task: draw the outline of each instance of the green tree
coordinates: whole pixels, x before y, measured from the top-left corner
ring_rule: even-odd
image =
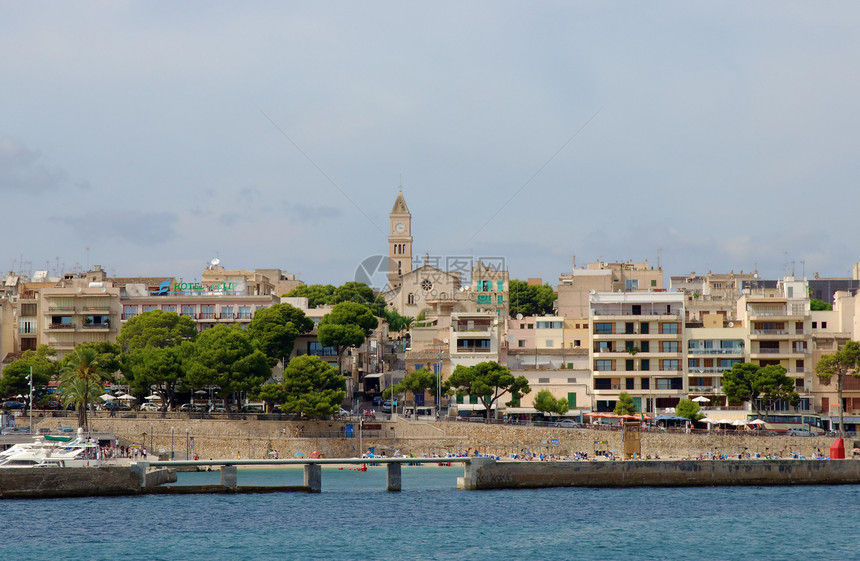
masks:
[[[855,341],[848,341],[842,348],[831,354],[822,356],[817,363],[815,369],[816,374],[823,383],[828,384],[835,378],[839,405],[839,424],[841,437],[846,439],[846,433],[844,428],[843,391],[845,378],[848,374],[856,378],[860,377],[860,344]]]
[[[556,295],[554,289],[549,284],[537,285],[530,285],[525,281],[513,279],[509,282],[510,316],[515,318],[518,313],[524,316],[535,315],[543,315],[552,313]]]
[[[354,302],[342,302],[334,306],[331,312],[327,314],[320,320],[317,331],[318,340],[322,345],[335,347],[337,351],[338,372],[342,374],[342,356],[347,347],[361,345],[370,334],[378,325],[378,321],[368,306]]]
[[[313,284],[311,285],[300,285],[283,296],[288,297],[303,297],[308,299],[308,307],[315,308],[325,305],[334,304],[334,295],[336,287],[332,285],[327,285]]]
[[[629,393],[622,391],[620,393],[613,412],[618,415],[632,415],[637,413],[636,406],[632,397]]]
[[[459,396],[468,395],[477,397],[485,408],[487,420],[491,418],[491,409],[498,399],[507,393],[511,395],[511,400],[505,404],[509,405],[521,399],[523,395],[531,391],[527,379],[523,376],[515,377],[509,369],[494,361],[480,363],[471,367],[457,366],[449,378],[443,383],[443,390],[446,394],[454,390]]]
[[[96,353],[98,363],[103,370],[111,374],[109,379],[113,379],[113,374],[121,370],[121,350],[119,344],[103,341],[101,342],[87,342],[76,346],[79,348],[92,348]],[[65,365],[71,355],[67,355],[60,364],[61,369]]]
[[[259,393],[260,398],[271,404],[280,403],[282,411],[293,414],[302,414],[313,417],[331,416],[338,411],[346,396],[346,388],[345,379],[332,367],[316,356],[304,355],[292,359],[285,369],[283,383],[263,386]]]
[[[102,392],[102,385],[109,373],[101,367],[98,361],[98,354],[95,348],[84,346],[78,346],[70,355],[65,367],[61,370],[59,391],[64,402],[68,404],[74,404],[78,413],[78,426],[89,430],[87,411],[89,406]]]
[[[814,298],[810,298],[810,311],[832,311],[832,305],[820,300]]]
[[[267,359],[263,352],[256,348],[246,330],[236,327],[220,325],[201,332],[196,339],[185,362],[185,383],[192,388],[214,386],[219,388],[219,395],[229,401],[236,392],[256,391],[271,374]]]
[[[51,359],[57,352],[52,348],[46,345],[40,345],[37,349],[24,351],[21,358],[10,363],[3,371],[0,380],[0,397],[29,394],[29,382],[27,378],[30,374],[31,366],[33,374],[34,400],[44,392],[44,388],[59,371],[58,364]]]
[[[180,316],[173,312],[164,312],[160,310],[153,310],[131,318],[122,327],[117,341],[123,352],[146,347],[168,347],[175,346],[186,340],[194,340],[197,335],[197,330],[194,322],[189,316]]]
[[[534,407],[537,411],[548,414],[561,416],[569,410],[568,400],[562,398],[556,399],[550,391],[545,389],[539,391],[535,397],[534,403]]]
[[[392,393],[395,395],[406,392],[411,392],[413,396],[423,394],[428,390],[435,395],[437,384],[437,375],[429,369],[425,367],[413,371],[407,374],[400,383],[383,391],[383,397],[388,398],[392,397]]]
[[[139,395],[152,392],[161,397],[162,411],[166,411],[168,405],[175,406],[176,402],[176,392],[184,380],[185,372],[185,361],[192,354],[193,343],[185,340],[181,345],[170,347],[147,347],[133,350],[125,354],[123,358],[123,373],[133,392]]]
[[[680,400],[676,406],[676,415],[690,420],[691,421],[696,421],[700,419],[704,416],[700,411],[700,405],[696,402],[686,398]]]
[[[269,359],[270,366],[274,366],[279,360],[288,358],[292,352],[296,338],[301,334],[311,331],[315,323],[305,315],[303,311],[288,304],[276,304],[270,307],[258,310],[248,327],[248,331],[254,341]]]
[[[777,365],[768,365],[763,367],[752,363],[735,363],[731,369],[723,372],[722,381],[723,390],[731,403],[749,402],[755,409],[758,416],[762,415],[762,404],[767,411],[778,401],[785,400],[794,405],[798,403],[800,398],[795,389],[794,380],[787,375],[784,367]]]

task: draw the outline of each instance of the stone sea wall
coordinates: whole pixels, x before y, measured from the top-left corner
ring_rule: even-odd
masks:
[[[398,419],[365,423],[360,443],[356,421],[310,421],[306,422],[211,419],[162,419],[155,415],[148,418],[100,418],[93,421],[94,429],[113,431],[123,444],[144,444],[149,451],[171,451],[171,440],[175,459],[186,459],[186,428],[189,457],[196,453],[202,459],[217,458],[266,458],[275,449],[283,459],[298,453],[308,455],[316,450],[328,457],[354,457],[371,447],[389,454],[395,449],[405,454],[442,454],[468,451],[504,455],[525,451],[563,456],[579,452],[593,453],[595,449],[624,450],[620,432],[608,430],[528,427],[461,422],[439,422]],[[725,434],[647,432],[642,434],[642,454],[654,458],[690,458],[706,453],[726,454],[736,458],[739,453],[769,455],[780,453],[784,457],[794,452],[807,457],[818,451],[828,454],[833,437],[756,436]],[[344,438],[347,423],[353,424],[354,438]],[[56,427],[56,419],[45,419],[40,422],[47,428]],[[845,445],[850,458],[852,444],[849,440]],[[607,443],[595,445],[596,440]]]

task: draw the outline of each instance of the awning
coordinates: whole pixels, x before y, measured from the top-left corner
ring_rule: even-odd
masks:
[[[373,373],[369,374],[365,374],[364,378],[365,380],[370,379],[377,379],[382,377],[386,374],[384,373]]]
[[[539,412],[533,407],[508,407],[502,411],[503,413],[514,414],[535,414]]]
[[[452,403],[448,406],[452,408],[456,407],[457,411],[473,411],[477,410],[479,411],[487,409],[483,404],[456,404]],[[494,403],[491,409],[497,409],[496,404]]]

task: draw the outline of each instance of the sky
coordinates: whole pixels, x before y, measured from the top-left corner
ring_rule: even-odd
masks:
[[[845,278],[858,260],[860,140],[860,4],[849,2],[664,2],[564,1],[380,2],[135,2],[0,2],[0,270],[82,270],[99,263],[113,276],[166,276],[195,280],[215,256],[228,269],[280,268],[309,283],[340,284],[354,279],[363,261],[387,254],[388,214],[401,187],[413,217],[414,255],[438,258],[502,259],[513,278],[539,277],[555,285],[560,275],[594,260],[660,263],[667,275],[757,270],[762,278],[798,275]]]

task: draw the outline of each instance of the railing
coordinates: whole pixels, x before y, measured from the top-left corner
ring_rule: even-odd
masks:
[[[773,329],[755,329],[751,330],[751,334],[756,335],[768,335],[772,334],[779,335],[789,335],[789,330]]]
[[[455,352],[462,353],[488,353],[492,352],[492,348],[478,347],[457,347]]]
[[[728,349],[724,349],[688,349],[688,354],[743,354],[744,350],[743,348]]]
[[[49,329],[54,330],[73,330],[76,328],[75,324],[53,323],[49,325]]]
[[[214,313],[201,313],[196,315],[197,319],[218,319],[218,316]]]
[[[85,323],[81,326],[85,329],[110,329],[111,326],[108,324],[97,324],[93,323],[89,324]]]
[[[779,349],[772,349],[766,348],[764,349],[760,349],[752,351],[753,353],[764,354],[780,354],[782,351]]]

